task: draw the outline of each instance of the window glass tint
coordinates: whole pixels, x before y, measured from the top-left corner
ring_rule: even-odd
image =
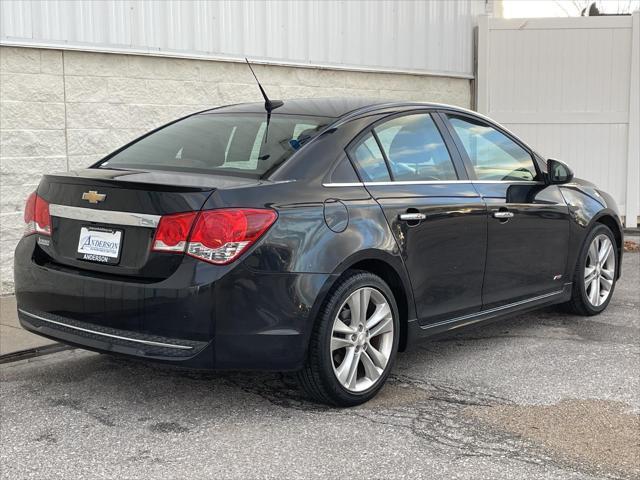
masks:
[[[479,180],[504,180],[508,181],[529,180],[535,180],[537,173],[533,161],[529,153],[501,132],[481,122],[469,118],[455,117],[449,117],[451,124],[462,142],[469,157]]]
[[[374,129],[387,156],[394,180],[401,181],[423,181],[456,180],[457,176],[450,156],[446,146],[430,114],[416,114],[396,118],[378,126]]]
[[[357,165],[363,181],[389,181],[390,177],[388,171],[384,158],[374,137],[369,133],[358,145],[353,151],[353,158]]]
[[[267,132],[266,114],[202,114],[186,118],[168,126],[138,141],[101,164],[102,167],[131,168],[203,172],[208,173],[225,173],[244,176],[259,177],[286,160],[298,149],[317,134],[332,119],[328,118],[278,114],[273,113]]]

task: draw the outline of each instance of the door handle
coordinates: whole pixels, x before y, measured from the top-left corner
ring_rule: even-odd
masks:
[[[400,220],[407,221],[420,221],[425,219],[426,215],[422,213],[404,213],[399,215]]]
[[[514,217],[514,213],[509,211],[498,211],[493,213],[493,217],[499,219],[503,219],[501,220],[508,219]]]

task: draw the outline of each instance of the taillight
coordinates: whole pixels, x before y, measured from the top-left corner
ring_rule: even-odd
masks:
[[[187,246],[187,254],[200,259],[216,264],[228,264],[238,257],[248,248],[275,222],[277,215],[274,210],[252,209],[221,209],[201,212],[196,221]]]
[[[43,235],[51,235],[51,223],[49,211],[49,204],[34,192],[27,198],[24,214],[24,220],[26,225],[24,234],[25,236],[37,233]]]
[[[222,265],[232,262],[261,237],[277,218],[276,211],[264,209],[239,209],[223,209],[184,213],[164,216],[161,219],[155,234],[152,250],[157,251],[180,253],[185,252],[191,256],[212,263]]]
[[[186,243],[194,220],[198,212],[189,212],[163,216],[161,218],[155,234],[152,250],[156,251],[171,252],[177,252],[181,253],[185,251]]]

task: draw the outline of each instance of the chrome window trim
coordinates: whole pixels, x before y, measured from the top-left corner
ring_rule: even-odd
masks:
[[[22,309],[18,309],[18,311],[27,316],[46,322],[72,329],[100,336],[139,343],[147,345],[172,348],[186,350],[193,350],[192,346],[172,344],[139,339],[111,334],[100,332],[93,330],[79,327],[45,318],[41,316],[30,313]]]
[[[57,217],[84,221],[117,225],[135,226],[149,228],[155,228],[158,226],[161,216],[157,215],[118,211],[98,210],[89,208],[69,206],[65,205],[50,204],[49,209],[50,215]]]
[[[340,183],[323,183],[323,187],[333,187],[356,186],[386,186],[409,185],[426,185],[449,184],[468,184],[473,182],[466,180],[444,180],[442,181],[378,181],[362,182]]]
[[[382,186],[403,185],[425,185],[448,184],[453,184],[472,183],[468,180],[446,180],[438,181],[427,180],[423,181],[393,181],[371,182],[364,182],[365,186],[374,186],[378,185]]]
[[[365,186],[385,186],[408,185],[426,185],[449,184],[511,184],[534,185],[543,185],[546,183],[539,181],[516,180],[512,181],[508,180],[426,180],[424,181],[382,181],[360,182],[336,183],[323,183],[322,187],[342,187]]]
[[[478,184],[493,184],[491,183],[499,184],[506,184],[504,183],[513,184],[537,185],[545,185],[545,182],[541,181],[529,180],[512,180],[514,181],[506,180],[472,180],[471,183]]]
[[[322,186],[325,187],[331,188],[338,187],[352,187],[363,186],[365,185],[361,182],[331,182],[327,183],[323,183]]]

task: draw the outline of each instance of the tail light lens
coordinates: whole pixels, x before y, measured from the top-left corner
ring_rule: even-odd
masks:
[[[176,252],[180,253],[184,252],[188,238],[193,222],[197,215],[197,212],[179,213],[178,214],[162,216],[155,234],[152,250],[166,252]]]
[[[24,214],[24,220],[26,225],[24,235],[27,236],[36,233],[49,236],[51,235],[51,223],[49,211],[49,203],[33,192],[28,198],[26,202]]]
[[[213,210],[200,212],[187,246],[187,254],[200,259],[216,264],[228,264],[237,258],[259,238],[273,224],[277,217],[276,212],[272,210],[254,209],[226,209],[222,210]]]
[[[276,211],[264,209],[220,209],[163,216],[156,231],[153,246],[154,251],[181,253],[185,251],[190,256],[215,264],[222,265],[230,263],[236,259],[262,236],[277,219]]]

